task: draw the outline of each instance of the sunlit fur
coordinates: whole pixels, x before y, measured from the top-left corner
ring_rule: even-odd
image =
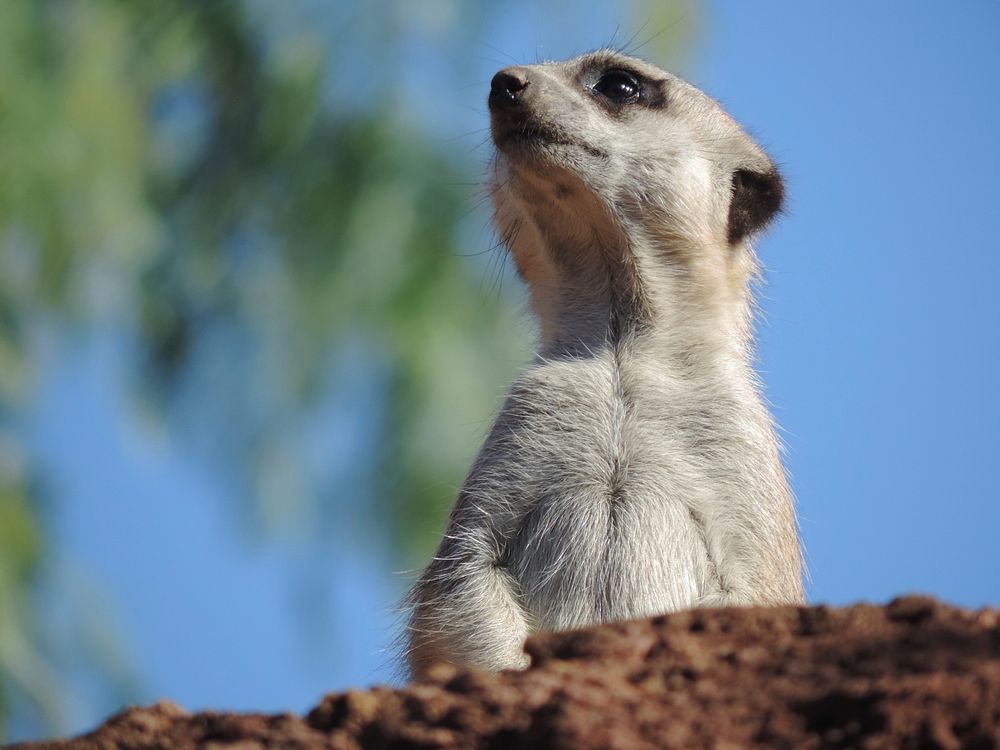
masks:
[[[727,221],[735,169],[775,173],[772,162],[716,102],[685,82],[639,60],[602,50],[574,60],[519,68],[529,82],[523,97],[532,123],[546,126],[549,140],[514,140],[494,113],[493,132],[498,149],[492,183],[496,225],[529,289],[542,334],[537,357],[515,381],[459,495],[438,552],[410,594],[408,663],[418,675],[435,659],[493,670],[524,666],[523,639],[537,630],[564,629],[694,607],[802,602],[801,559],[791,495],[779,459],[778,443],[752,367],[751,284],[756,265],[747,241],[727,242]],[[663,107],[629,106],[611,113],[585,83],[593,73],[609,66],[638,71],[668,92]]]

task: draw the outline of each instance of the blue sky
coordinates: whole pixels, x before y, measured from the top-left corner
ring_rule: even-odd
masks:
[[[963,3],[708,3],[689,62],[681,72],[718,99],[769,149],[787,175],[789,211],[759,246],[768,281],[761,294],[760,369],[784,435],[812,578],[809,596],[814,602],[882,601],[906,591],[925,591],[962,605],[1000,604],[1000,461],[999,240],[995,224],[1000,201],[1000,4],[973,0]],[[187,707],[303,711],[325,692],[390,678],[385,648],[393,636],[392,606],[403,584],[381,553],[346,534],[321,552],[301,549],[291,540],[255,545],[235,526],[211,468],[191,464],[180,446],[158,443],[136,425],[124,392],[122,353],[111,335],[55,353],[31,434],[53,467],[62,504],[56,528],[65,561],[81,581],[97,590],[141,679],[137,700],[169,697]],[[606,43],[619,24],[626,39],[634,25],[614,3],[586,3],[542,11],[525,2],[506,6],[444,106],[421,114],[443,140],[485,126],[485,83],[507,53],[518,59],[564,56]],[[301,616],[294,575],[306,567],[327,593],[321,628]],[[98,703],[74,708],[67,729],[80,731],[113,707]],[[415,78],[440,66],[432,49],[416,52]],[[463,138],[456,147],[472,149],[477,138]]]
[[[997,282],[1000,271],[1000,241],[992,226],[1000,196],[995,177],[1000,166],[1000,105],[998,97],[1000,6],[985,2],[947,6],[925,3],[782,7],[753,4],[753,11],[774,10],[770,23],[753,23],[748,5],[727,4],[717,27],[710,24],[693,78],[716,95],[769,146],[789,177],[789,214],[760,247],[768,272],[761,337],[762,370],[785,435],[813,580],[812,598],[822,601],[880,600],[906,590],[924,590],[970,606],[1000,601],[1000,494],[994,476],[1000,445],[995,427],[1000,419]]]

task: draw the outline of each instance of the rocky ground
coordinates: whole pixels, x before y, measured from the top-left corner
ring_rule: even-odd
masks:
[[[907,597],[883,606],[703,610],[536,638],[527,643],[534,665],[525,672],[494,675],[456,670],[443,665],[426,680],[399,690],[382,688],[331,695],[305,716],[189,713],[169,703],[124,711],[93,732],[74,739],[17,746],[21,750],[187,749],[198,747],[212,750],[410,748],[881,748],[1000,749],[1000,612],[960,610],[923,597]]]

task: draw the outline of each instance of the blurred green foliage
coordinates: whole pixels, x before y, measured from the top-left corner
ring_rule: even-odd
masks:
[[[268,534],[290,525],[330,536],[355,523],[383,533],[400,564],[411,568],[424,558],[504,385],[527,353],[525,332],[509,295],[499,291],[501,252],[481,237],[472,260],[462,238],[483,224],[485,213],[468,218],[478,191],[468,145],[456,149],[426,133],[399,90],[408,35],[442,33],[412,4],[383,0],[372,7],[326,7],[327,25],[312,24],[308,3],[98,0],[4,0],[0,5],[0,721],[7,696],[18,696],[48,724],[56,720],[62,696],[30,593],[47,553],[41,489],[46,470],[26,451],[21,428],[42,373],[46,335],[102,328],[129,343],[136,410],[184,438],[193,453],[228,476],[247,527]],[[324,400],[354,408],[353,448],[323,471],[324,433],[305,439]],[[649,29],[665,29],[656,49],[676,51],[691,22],[678,3],[639,3]],[[486,37],[486,7],[447,3],[455,33],[443,53],[462,60],[463,46]],[[357,57],[382,63],[358,74]]]
[[[323,94],[330,58],[315,40],[273,34],[245,5],[228,2],[45,2],[14,0],[0,4],[0,326],[0,686],[18,691],[46,713],[57,700],[46,674],[27,593],[44,551],[43,516],[26,476],[40,468],[22,451],[17,426],[38,377],[40,328],[111,327],[132,343],[136,405],[180,434],[197,435],[192,448],[228,472],[252,527],[266,530],[287,517],[328,520],[358,515],[379,520],[402,559],[413,564],[438,525],[470,447],[449,440],[443,426],[456,415],[488,415],[519,344],[496,296],[482,296],[481,274],[459,253],[455,230],[467,208],[467,174],[391,105],[391,91],[377,92],[368,106],[342,111]],[[352,452],[357,464],[323,483],[311,482],[298,440],[311,407],[345,371],[364,383],[373,405],[359,436],[369,448]],[[348,507],[338,517],[327,506]]]

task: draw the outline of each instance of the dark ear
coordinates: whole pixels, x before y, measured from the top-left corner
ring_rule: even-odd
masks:
[[[781,208],[784,191],[781,177],[775,169],[765,173],[743,169],[734,171],[732,178],[732,194],[728,219],[728,240],[731,245],[761,229],[770,221]]]

